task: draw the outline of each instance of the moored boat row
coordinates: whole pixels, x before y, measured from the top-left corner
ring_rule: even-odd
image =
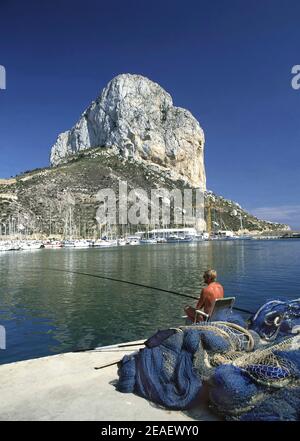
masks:
[[[40,249],[44,247],[43,243],[40,241],[3,241],[1,242],[0,243],[0,251],[6,251],[33,250]]]
[[[74,249],[97,248],[107,248],[130,245],[130,246],[139,245],[149,245],[171,243],[194,243],[206,241],[225,241],[248,240],[276,240],[289,238],[290,239],[296,239],[300,238],[300,233],[295,233],[283,236],[277,235],[268,236],[266,235],[245,235],[247,234],[238,235],[230,231],[220,231],[212,233],[203,232],[201,233],[197,232],[195,228],[173,228],[171,229],[156,229],[145,232],[138,232],[133,235],[125,237],[113,238],[103,237],[95,240],[89,239],[80,239],[58,240],[53,239],[45,240],[0,240],[0,252],[11,251],[17,251],[21,250],[26,251],[37,250],[43,248],[49,249],[70,248]]]

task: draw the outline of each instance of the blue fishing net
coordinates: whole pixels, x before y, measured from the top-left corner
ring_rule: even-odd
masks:
[[[229,364],[225,364],[217,367],[214,374],[210,380],[210,390],[209,395],[211,401],[220,413],[235,413],[245,408],[246,404],[258,394],[259,390],[259,386],[254,383],[245,373],[243,370],[235,366]]]
[[[230,342],[228,340],[212,331],[207,330],[201,332],[201,339],[203,346],[204,350],[215,352],[222,353],[227,351],[230,350],[231,346]]]
[[[299,330],[300,328],[300,317],[298,318],[293,317],[289,317],[285,319],[284,319],[282,323],[281,322],[280,330],[279,332],[283,335],[285,335],[291,333],[298,327]]]
[[[193,354],[197,351],[199,346],[201,336],[201,332],[199,329],[195,329],[189,328],[191,329],[187,329],[184,333],[183,342],[183,348],[187,351]]]
[[[201,389],[202,383],[201,379],[197,373],[193,368],[192,353],[183,348],[184,336],[184,332],[179,332],[164,340],[162,344],[151,349],[147,348],[141,350],[136,357],[136,371],[135,392],[139,395],[170,409],[184,409],[188,408],[199,393]]]
[[[279,300],[270,300],[261,307],[251,319],[251,322],[249,328],[254,330],[263,338],[271,340],[276,338],[280,331],[287,333],[299,322],[300,316],[300,299],[287,302],[288,301],[277,299]]]
[[[297,378],[299,378],[300,376],[300,351],[299,349],[295,349],[293,350],[289,350],[283,351],[285,350],[280,350],[274,351],[274,354],[284,361],[289,363],[290,370],[291,374]]]
[[[179,355],[177,360],[169,358],[169,354],[162,354],[158,348],[154,348],[154,351],[144,350],[137,359],[136,393],[156,403],[164,406],[170,409],[186,409],[189,407],[200,391],[202,384],[201,380],[193,368],[192,363],[191,354],[183,350]]]
[[[288,378],[291,374],[290,370],[288,368],[279,366],[270,366],[262,364],[250,364],[249,366],[245,367],[245,371],[252,376],[254,376],[264,380],[266,383],[267,381],[282,380]]]
[[[231,310],[230,314],[222,314],[222,312],[221,310],[218,314],[217,320],[219,321],[223,321],[229,323],[233,323],[238,325],[244,328],[247,328],[247,321],[246,319],[242,317],[242,315],[232,311]]]
[[[135,357],[133,356],[129,356],[125,355],[122,360],[118,369],[119,380],[118,382],[117,389],[119,392],[126,393],[132,393],[134,390],[135,386],[136,370]]]
[[[279,391],[267,395],[260,404],[256,406],[248,412],[244,413],[239,419],[242,421],[300,421],[300,387],[293,388],[282,389]]]
[[[151,340],[152,348],[147,347],[139,351],[134,357],[135,363],[133,366],[132,360],[127,358],[123,359],[119,371],[119,380],[117,388],[120,391],[133,391],[139,395],[167,408],[172,409],[187,409],[199,393],[201,389],[202,383],[201,378],[193,367],[193,352],[197,349],[200,337],[192,332],[187,332],[185,336],[183,332],[170,333],[169,337],[165,338],[169,334],[161,330],[161,334],[157,333],[154,339]],[[158,345],[152,345],[158,341],[162,342]],[[133,374],[134,376],[134,388],[133,385]]]
[[[268,302],[260,308],[253,318],[251,324],[251,330],[239,330],[240,323],[203,323],[180,330],[172,329],[160,331],[146,341],[146,346],[136,354],[124,357],[119,367],[119,380],[117,388],[122,392],[132,392],[168,409],[186,409],[196,404],[204,381],[208,381],[210,402],[218,412],[228,418],[247,420],[295,420],[299,418],[299,388],[294,387],[300,376],[300,336],[291,336],[291,331],[299,319],[299,299],[292,302],[285,302],[278,300]],[[249,352],[249,331],[252,339],[252,352]],[[285,322],[287,333],[283,332]],[[259,337],[264,336],[264,341]]]
[[[249,330],[248,328],[248,330],[251,335],[253,339],[254,345],[253,350],[255,350],[261,347],[262,346],[262,342],[260,337],[258,333],[256,331],[252,330]]]

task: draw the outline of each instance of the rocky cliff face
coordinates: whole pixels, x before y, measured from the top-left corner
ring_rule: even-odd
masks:
[[[187,188],[184,180],[175,180],[169,171],[164,172],[157,166],[132,159],[123,159],[115,149],[88,149],[76,155],[69,161],[56,167],[41,169],[26,173],[9,180],[0,180],[0,240],[2,234],[16,235],[21,233],[17,226],[22,225],[26,229],[21,232],[36,237],[80,237],[93,238],[100,237],[101,233],[96,217],[97,210],[100,204],[96,196],[99,190],[103,188],[113,189],[118,196],[119,181],[126,181],[128,185],[128,192],[138,188],[144,189],[150,195],[150,190],[155,188],[178,189],[182,191]],[[212,229],[230,229],[237,232],[241,225],[241,218],[245,229],[252,232],[270,232],[286,231],[288,226],[268,222],[260,220],[243,210],[238,204],[227,200],[210,192],[205,193],[205,215],[207,223],[211,224]],[[147,227],[140,225],[134,226],[128,224],[127,233],[145,229]],[[116,231],[120,235],[125,234],[121,226],[117,226]]]
[[[66,162],[75,154],[83,150],[95,147],[113,147],[118,149],[122,157],[154,163],[162,167],[169,169],[180,178],[184,178],[190,185],[206,189],[206,180],[204,164],[204,134],[198,122],[189,111],[173,106],[172,98],[166,91],[157,84],[140,75],[123,74],[116,77],[105,87],[99,98],[94,101],[83,114],[75,126],[70,130],[59,135],[51,151],[51,164],[56,165]]]

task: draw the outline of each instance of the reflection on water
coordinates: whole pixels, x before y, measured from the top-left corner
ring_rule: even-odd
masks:
[[[0,253],[0,323],[7,328],[7,350],[0,352],[0,363],[8,362],[53,354],[78,348],[84,348],[144,338],[159,329],[181,324],[182,308],[189,300],[171,294],[76,274],[53,271],[54,268],[92,273],[135,282],[198,296],[201,290],[202,274],[209,267],[217,268],[220,282],[224,284],[226,296],[237,296],[236,305],[253,311],[267,299],[280,296],[290,299],[300,296],[300,279],[298,268],[300,253],[300,241],[217,241],[194,244],[167,244],[105,249],[78,249],[40,250],[32,252]]]

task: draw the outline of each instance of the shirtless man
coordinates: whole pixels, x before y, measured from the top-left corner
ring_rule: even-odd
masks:
[[[199,310],[203,310],[206,314],[210,315],[212,311],[213,306],[216,299],[223,298],[224,296],[224,289],[220,283],[216,282],[217,274],[216,270],[210,269],[205,272],[203,276],[204,281],[207,287],[203,288],[199,299],[197,304],[195,308],[188,306],[185,307],[185,311],[188,316],[190,320],[194,321],[195,309]],[[198,316],[198,321],[202,321],[204,317]]]

